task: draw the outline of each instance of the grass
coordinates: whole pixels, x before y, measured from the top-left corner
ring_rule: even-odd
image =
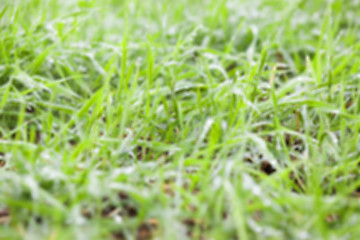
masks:
[[[311,1],[299,0],[185,0],[179,1],[101,0],[0,0],[0,239],[141,239],[238,239],[242,240],[265,239],[358,239],[360,235],[358,224],[360,220],[360,141],[358,137],[360,126],[360,3],[356,0]]]

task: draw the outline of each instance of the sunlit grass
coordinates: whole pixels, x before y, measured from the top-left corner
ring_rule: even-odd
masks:
[[[0,239],[242,239],[357,239],[360,235],[359,175],[360,85],[360,1],[213,0],[151,1],[130,0],[124,1],[0,0]]]

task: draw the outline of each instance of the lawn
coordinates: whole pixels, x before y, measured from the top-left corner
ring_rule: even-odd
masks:
[[[178,0],[0,0],[0,240],[89,240],[105,239],[122,240],[177,240],[181,239],[218,240],[331,240],[360,240],[360,59],[360,0]]]

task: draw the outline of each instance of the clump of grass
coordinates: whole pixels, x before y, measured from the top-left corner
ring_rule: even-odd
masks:
[[[266,0],[252,1],[224,0],[143,1],[135,0],[74,1],[40,0],[0,1],[0,239],[280,239],[356,239],[359,235],[359,144],[360,111],[359,80],[359,4],[357,0],[339,1],[304,1]]]

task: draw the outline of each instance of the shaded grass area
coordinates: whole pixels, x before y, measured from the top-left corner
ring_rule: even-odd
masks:
[[[339,1],[227,0],[142,1],[138,0],[115,1],[0,0],[0,239],[269,239],[355,239],[359,238],[360,182],[359,175],[360,79],[360,3],[356,0]]]

